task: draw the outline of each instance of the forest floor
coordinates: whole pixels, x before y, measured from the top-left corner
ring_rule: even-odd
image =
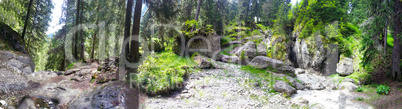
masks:
[[[364,102],[357,101],[356,98],[363,97],[366,95],[360,94],[353,94],[355,93],[344,90],[333,90],[329,89],[319,90],[298,90],[297,93],[289,97],[285,97],[278,93],[272,92],[267,82],[256,82],[255,80],[259,78],[258,76],[254,76],[246,71],[241,70],[241,65],[230,64],[218,62],[221,66],[220,69],[204,69],[191,75],[185,83],[186,84],[182,91],[178,92],[171,96],[167,97],[160,96],[152,97],[144,96],[145,101],[140,105],[144,108],[208,108],[288,108],[336,108],[334,109],[343,108],[361,108],[365,109],[374,107]],[[313,75],[315,74],[304,73],[306,74],[300,74],[297,79],[304,82],[303,80],[314,80],[312,82],[323,82],[317,80],[327,80],[328,77]]]

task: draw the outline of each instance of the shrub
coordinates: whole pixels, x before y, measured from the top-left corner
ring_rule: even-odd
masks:
[[[143,62],[143,64],[139,66],[139,74],[133,76],[133,80],[136,84],[134,86],[139,88],[143,92],[149,95],[167,95],[176,90],[181,89],[185,78],[188,76],[191,71],[193,71],[190,66],[197,65],[194,61],[189,58],[185,58],[177,56],[171,51],[165,51],[158,54],[152,54],[147,57]]]
[[[388,95],[389,94],[389,90],[390,90],[389,86],[384,85],[380,85],[378,86],[377,87],[376,91],[378,94],[382,94],[385,95],[383,94]]]
[[[362,87],[358,87],[356,90],[356,92],[362,92],[363,90],[363,88]]]

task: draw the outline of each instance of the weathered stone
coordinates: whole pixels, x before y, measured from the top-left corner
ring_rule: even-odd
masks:
[[[352,91],[356,90],[358,86],[350,82],[342,82],[338,85],[338,89],[342,90],[351,91]]]
[[[289,80],[289,81],[292,85],[294,87],[298,90],[303,90],[305,88],[300,82],[295,80],[294,78],[287,76],[286,79]]]
[[[36,109],[34,101],[29,97],[24,97],[23,101],[19,104],[18,109]]]
[[[312,84],[310,87],[311,90],[321,90],[325,89],[325,86],[321,83],[314,83],[316,84]]]
[[[235,54],[240,57],[241,57],[243,52],[244,52],[244,56],[246,56],[246,58],[251,59],[255,57],[256,55],[256,44],[254,42],[250,41],[248,42],[243,46],[233,53]]]
[[[253,59],[252,60],[250,63],[250,65],[256,68],[263,69],[268,68],[270,66],[274,68],[275,69],[279,68],[285,65],[284,64],[282,61],[281,61],[274,59],[264,56],[258,56]]]
[[[198,56],[200,55],[196,56],[195,55],[194,60],[197,64],[197,66],[195,67],[202,69],[207,69],[213,67],[211,64],[210,60],[207,59],[202,56]]]
[[[291,95],[296,93],[296,89],[291,86],[285,82],[280,80],[277,80],[273,86],[275,91],[282,92],[280,93],[284,93],[288,96],[292,96]]]
[[[347,76],[353,73],[353,59],[351,58],[344,57],[342,58],[341,56],[341,59],[339,63],[338,62],[336,71],[339,75],[343,76]]]
[[[206,36],[194,37],[192,37],[187,43],[188,51],[190,54],[190,55],[196,52],[202,54],[200,55],[206,56],[212,58],[212,57],[216,57],[216,55],[220,52],[221,48],[220,42],[220,38],[218,35],[214,34],[210,34]]]
[[[232,56],[222,55],[222,60],[221,58],[222,62],[229,63],[240,63],[240,58],[236,56]]]
[[[343,82],[348,82],[355,83],[355,80],[350,78],[346,78],[341,81]]]
[[[257,50],[258,56],[267,56],[267,47],[263,44],[258,44],[257,46]]]
[[[27,79],[28,79],[34,82],[39,82],[51,79],[52,78],[58,76],[56,72],[50,71],[37,71],[39,72],[35,72],[27,75]]]

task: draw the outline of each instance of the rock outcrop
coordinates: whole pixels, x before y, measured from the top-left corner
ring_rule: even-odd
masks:
[[[230,53],[236,54],[234,55],[241,57],[242,55],[247,56],[243,58],[251,59],[255,57],[257,55],[256,50],[256,44],[254,42],[250,41],[246,43],[243,46],[238,49],[236,49]]]
[[[267,57],[263,56],[258,56],[256,57],[249,62],[249,66],[250,65],[256,68],[263,69],[268,68],[272,68],[280,72],[284,73],[288,73],[293,74],[295,73],[295,69],[292,67],[285,64],[281,61]]]

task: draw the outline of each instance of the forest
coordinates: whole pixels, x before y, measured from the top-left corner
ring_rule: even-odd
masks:
[[[343,109],[368,108],[402,108],[402,32],[402,0],[0,0],[0,109],[71,108],[126,108],[130,109],[141,108],[291,108],[339,108]]]

